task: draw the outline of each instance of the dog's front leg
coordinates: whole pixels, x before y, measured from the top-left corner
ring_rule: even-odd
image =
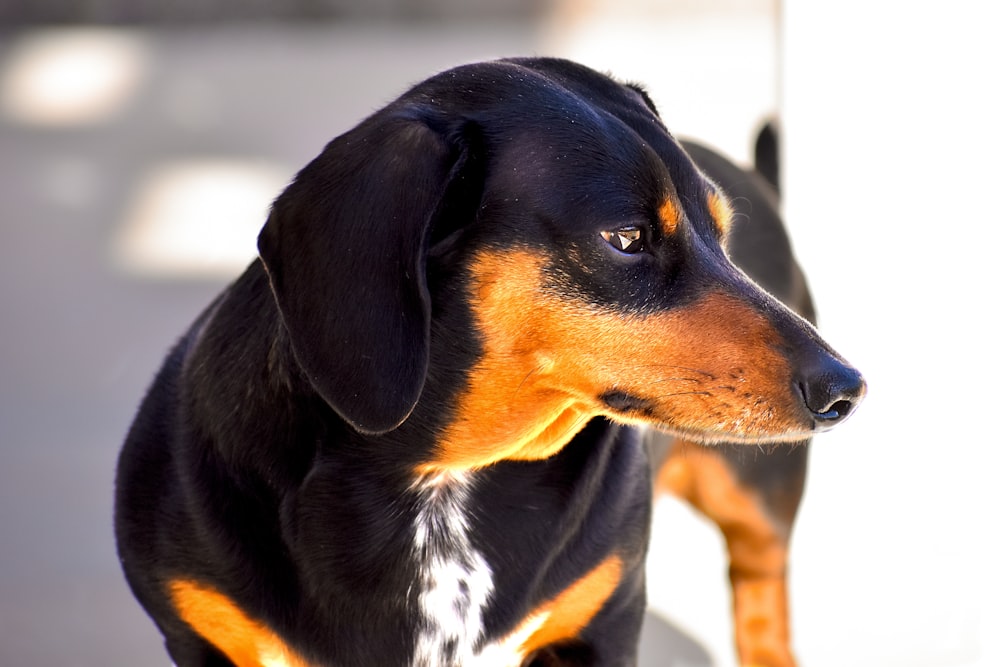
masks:
[[[729,551],[735,637],[740,664],[749,667],[795,667],[796,663],[790,647],[786,575],[790,530],[802,491],[806,455],[805,448],[779,450],[772,456],[738,447],[709,448],[677,441],[661,468],[657,481],[657,491],[670,492],[684,499],[718,525],[724,536]]]

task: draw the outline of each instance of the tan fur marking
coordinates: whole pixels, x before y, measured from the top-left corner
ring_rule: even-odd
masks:
[[[731,565],[730,574],[733,596],[734,629],[740,664],[795,667],[795,660],[791,653],[786,584],[785,578],[788,555],[787,534],[768,516],[755,492],[741,484],[721,456],[709,448],[678,440],[658,473],[657,492],[670,492],[686,500],[718,525],[726,540]]]
[[[674,233],[679,225],[681,220],[681,215],[680,210],[671,198],[666,198],[660,206],[658,210],[658,216],[665,234],[670,235]]]
[[[524,628],[528,628],[530,633],[521,645],[521,654],[526,655],[544,647],[576,638],[600,610],[614,592],[620,581],[622,570],[622,562],[618,556],[612,555],[556,597],[533,610],[510,636],[525,634]]]
[[[252,619],[227,597],[207,586],[189,580],[175,580],[169,583],[170,598],[180,617],[204,639],[223,652],[236,667],[309,667],[308,663],[287,646],[275,633],[262,623]]]
[[[470,374],[466,391],[459,397],[456,416],[444,433],[435,456],[418,470],[422,473],[482,467],[503,459],[542,459],[556,453],[593,416],[605,413],[629,423],[652,423],[673,433],[702,441],[776,442],[802,440],[812,427],[800,414],[787,361],[776,350],[779,337],[767,319],[733,296],[712,292],[690,305],[659,314],[643,316],[604,309],[562,296],[546,286],[544,255],[526,250],[511,252],[484,252],[475,260],[471,298],[484,345],[483,356]],[[612,414],[599,397],[610,391],[622,391],[650,402],[649,414]]]
[[[707,200],[709,211],[717,228],[724,237],[731,227],[734,215],[733,209],[727,198],[715,193],[710,193]]]

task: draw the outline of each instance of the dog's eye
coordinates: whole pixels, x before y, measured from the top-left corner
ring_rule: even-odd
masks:
[[[613,247],[622,252],[629,254],[637,253],[643,249],[643,230],[639,227],[629,226],[613,230],[601,232],[601,237]]]

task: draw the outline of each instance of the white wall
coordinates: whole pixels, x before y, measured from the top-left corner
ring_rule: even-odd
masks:
[[[998,434],[994,401],[998,370],[993,325],[998,303],[994,256],[1000,220],[995,200],[1000,140],[996,87],[1000,50],[994,32],[999,15],[993,3],[964,1],[944,3],[856,0],[834,3],[788,0],[784,5],[782,109],[786,134],[786,212],[822,311],[821,326],[830,341],[865,371],[871,395],[855,419],[836,432],[816,440],[807,499],[795,542],[794,588],[799,651],[805,665],[999,665],[1000,659],[997,568]]]

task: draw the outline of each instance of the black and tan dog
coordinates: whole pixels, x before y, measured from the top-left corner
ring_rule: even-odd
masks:
[[[732,257],[780,297],[808,314],[808,298],[777,219],[753,177],[695,146],[686,152],[667,131],[645,93],[567,61],[530,58],[465,66],[433,76],[331,143],[278,198],[259,239],[260,258],[206,310],[170,354],[139,411],[120,456],[116,524],[122,565],[135,594],[160,628],[176,665],[387,667],[402,666],[634,665],[645,601],[644,573],[653,487],[681,492],[722,525],[732,551],[738,638],[743,662],[789,665],[783,610],[786,533],[801,489],[805,447],[771,458],[745,447],[700,448],[701,444],[797,443],[847,417],[865,392],[862,378],[821,340],[813,328],[733,266]],[[740,203],[753,203],[752,224],[733,221]],[[666,456],[662,432],[685,441]]]

